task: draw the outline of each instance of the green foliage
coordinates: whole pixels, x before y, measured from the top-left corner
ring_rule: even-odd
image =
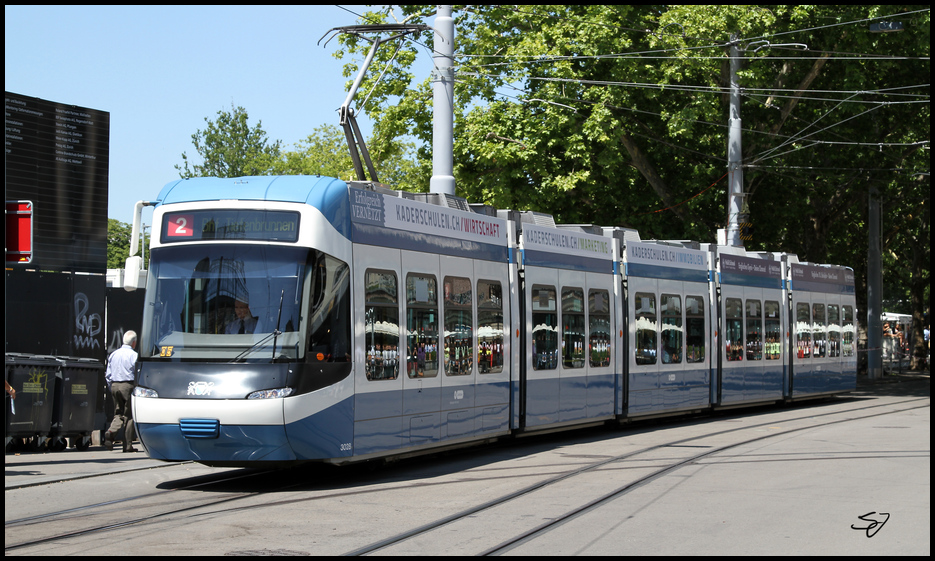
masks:
[[[205,117],[206,130],[198,130],[191,138],[202,163],[189,166],[189,158],[186,152],[182,154],[183,166],[176,165],[181,177],[234,177],[264,175],[270,174],[280,155],[280,140],[270,143],[260,121],[251,129],[248,124],[248,115],[246,109],[232,106],[231,112],[220,110],[214,122]]]
[[[175,165],[182,177],[210,176],[221,177],[237,177],[255,175],[323,175],[351,180],[356,176],[344,133],[337,126],[325,124],[318,127],[305,139],[296,143],[291,150],[283,150],[281,141],[270,142],[260,122],[253,128],[249,127],[247,110],[238,106],[230,112],[219,111],[214,121],[204,118],[208,125],[204,131],[199,130],[191,136],[197,152],[204,163],[190,166],[189,157],[183,152],[183,166]],[[379,148],[379,159],[374,158],[379,180],[402,190],[425,191],[431,171],[430,167],[425,168],[416,161],[414,145],[410,142],[382,142],[376,137],[366,142],[373,156],[373,145]]]
[[[456,7],[455,174],[459,195],[502,208],[531,209],[555,214],[557,222],[633,226],[645,237],[711,241],[726,222],[726,151],[730,84],[728,44],[733,35],[744,56],[738,80],[742,88],[744,187],[756,234],[748,249],[792,252],[805,261],[849,264],[857,273],[859,301],[866,295],[867,205],[870,188],[880,191],[884,206],[885,285],[928,286],[930,256],[928,238],[930,106],[929,97],[930,13],[925,6],[801,5],[632,5],[474,6]],[[414,84],[404,58],[397,60],[373,92],[367,110],[374,119],[377,144],[383,151],[402,138],[415,139],[421,169],[431,167],[432,99],[428,77]],[[411,23],[432,23],[435,6],[403,6],[366,13],[364,22],[389,21],[394,8]],[[901,33],[869,33],[869,19],[890,14],[905,27]],[[370,44],[342,35],[340,56],[361,58]],[[394,49],[378,51],[374,68],[386,66]],[[369,92],[379,73],[370,73],[360,89]],[[434,34],[428,30],[418,40],[431,48]],[[400,48],[408,56],[418,47],[410,42]]]
[[[108,269],[121,269],[125,267],[127,258],[129,253],[132,230],[131,224],[121,222],[115,219],[108,219],[108,240],[107,253],[108,257],[107,266]],[[148,258],[148,251],[149,237],[148,231],[143,233],[145,237],[139,245],[138,250],[143,258],[143,262],[146,263]]]
[[[802,5],[599,5],[472,6],[456,7],[455,174],[459,196],[501,208],[547,212],[563,223],[593,223],[637,228],[644,238],[714,240],[716,229],[726,227],[726,153],[730,83],[729,44],[733,36],[741,52],[744,189],[756,235],[747,249],[791,252],[804,261],[842,263],[856,270],[858,303],[866,297],[867,203],[871,190],[879,191],[883,206],[884,282],[894,300],[912,300],[915,313],[929,300],[929,251],[930,13],[924,6]],[[427,191],[432,167],[432,93],[429,76],[415,78],[411,68],[422,46],[402,39],[379,50],[359,92],[371,92],[365,106],[355,108],[375,119],[374,133],[368,144],[381,181],[403,190]],[[347,179],[354,176],[341,131],[332,126],[319,127],[290,151],[268,141],[260,125],[248,127],[246,109],[233,107],[191,138],[204,164],[191,167],[184,153],[180,175],[329,174]],[[413,5],[367,12],[362,23],[396,20],[429,24],[436,7]],[[371,44],[351,35],[340,35],[335,56],[361,60]],[[905,26],[901,33],[869,33],[869,19],[891,14]],[[431,50],[435,33],[427,30],[416,39]],[[357,74],[355,61],[343,69],[349,79]]]
[[[323,125],[318,127],[304,140],[296,143],[294,150],[283,151],[279,160],[275,161],[271,167],[271,173],[279,175],[322,175],[340,178],[349,179],[354,176],[354,167],[346,143],[345,135],[335,125]]]
[[[115,219],[108,219],[107,269],[113,269],[124,268],[126,260],[129,254],[129,250],[131,233],[131,225],[119,221]]]

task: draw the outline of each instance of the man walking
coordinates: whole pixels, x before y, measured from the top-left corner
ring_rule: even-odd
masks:
[[[126,427],[123,445],[123,452],[137,452],[138,450],[132,447],[132,443],[135,438],[135,425],[132,418],[131,399],[135,383],[135,365],[139,354],[134,350],[137,344],[137,334],[131,330],[124,335],[122,347],[112,353],[109,357],[105,377],[115,402],[115,413],[111,426],[104,434],[104,445],[107,450],[113,450],[115,437],[118,432],[122,427]]]

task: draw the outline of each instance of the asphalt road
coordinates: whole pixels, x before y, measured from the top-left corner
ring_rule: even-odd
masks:
[[[681,419],[565,433],[390,464],[341,467],[314,466],[271,472],[155,462],[142,455],[93,448],[85,452],[6,455],[5,540],[7,555],[113,555],[213,555],[230,554],[333,555],[356,551],[426,528],[376,550],[374,554],[421,555],[496,553],[516,555],[930,555],[930,384],[926,377],[889,383],[862,384],[852,396],[803,406],[726,413],[700,419]],[[448,517],[453,520],[436,528],[433,524]],[[528,538],[510,541],[532,531]]]

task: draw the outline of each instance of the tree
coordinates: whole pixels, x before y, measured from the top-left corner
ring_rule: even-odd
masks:
[[[858,305],[866,309],[867,199],[871,188],[879,190],[894,210],[886,218],[894,233],[887,245],[893,267],[884,267],[884,284],[929,285],[928,205],[930,117],[929,88],[922,77],[929,76],[930,13],[925,6],[783,6],[536,5],[532,6],[471,6],[456,11],[455,175],[460,195],[502,208],[533,209],[553,214],[558,222],[632,226],[645,237],[714,241],[716,229],[726,227],[726,146],[730,82],[728,48],[733,35],[745,59],[741,70],[744,180],[747,204],[757,232],[748,249],[791,252],[804,261],[841,263],[856,269]],[[431,157],[431,93],[428,79],[411,86],[407,62],[397,62],[376,87],[368,107],[379,147],[408,135],[416,139],[421,168]],[[868,20],[889,14],[905,25],[902,34],[871,34]],[[422,23],[435,12],[433,6],[404,6],[401,13],[412,23]],[[362,55],[369,44],[344,35],[340,55]],[[365,14],[367,24],[389,18],[390,8]],[[374,67],[385,66],[394,50],[378,51]],[[399,53],[414,57],[417,47],[409,42]],[[920,318],[927,297],[914,297]],[[360,90],[369,91],[377,77],[369,75]],[[434,33],[426,32],[419,39],[431,47]],[[918,254],[921,266],[909,266]]]
[[[108,258],[107,269],[121,269],[125,267],[131,243],[132,227],[130,224],[121,222],[115,219],[108,219],[108,241],[107,252]],[[138,251],[139,251],[145,265],[148,254],[147,246],[148,238],[148,234],[142,233]]]
[[[354,169],[352,161],[346,145],[344,134],[334,125],[320,125],[306,139],[295,144],[295,149],[282,152],[280,157],[272,166],[273,173],[281,175],[321,175],[349,179],[353,177]]]
[[[183,166],[176,165],[181,177],[232,177],[266,175],[271,172],[280,156],[280,140],[270,143],[260,121],[251,129],[248,124],[248,115],[245,108],[232,106],[231,112],[221,110],[214,121],[204,118],[207,125],[204,131],[198,130],[192,137],[193,144],[203,163],[189,166],[189,158],[186,152],[182,154]]]
[[[356,179],[356,174],[344,133],[334,125],[323,125],[318,127],[304,140],[296,144],[294,150],[283,151],[280,158],[272,167],[272,173],[287,175],[303,174],[308,175],[322,175],[340,178],[347,180]],[[391,146],[385,146],[382,151],[382,159],[374,162],[380,181],[397,189],[419,191],[419,179],[422,175],[413,157],[414,148],[411,143],[396,143]]]
[[[126,260],[129,254],[129,250],[131,233],[131,225],[119,221],[115,219],[108,219],[107,269],[115,269],[124,268]]]

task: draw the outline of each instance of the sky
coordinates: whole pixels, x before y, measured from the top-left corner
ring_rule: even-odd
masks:
[[[338,125],[337,109],[347,96],[346,79],[341,72],[345,61],[332,57],[339,46],[337,40],[317,42],[333,27],[358,24],[356,14],[364,11],[362,6],[213,6],[6,6],[5,11],[5,91],[61,103],[110,112],[109,217],[131,224],[134,204],[140,200],[154,200],[164,185],[180,177],[174,166],[182,164],[181,153],[197,156],[190,136],[206,125],[204,118],[214,119],[218,111],[241,105],[247,110],[252,128],[259,120],[271,141],[280,140],[288,150],[322,124]],[[365,138],[370,136],[372,125],[364,114],[358,119]],[[143,221],[148,224],[152,210],[144,210]]]

